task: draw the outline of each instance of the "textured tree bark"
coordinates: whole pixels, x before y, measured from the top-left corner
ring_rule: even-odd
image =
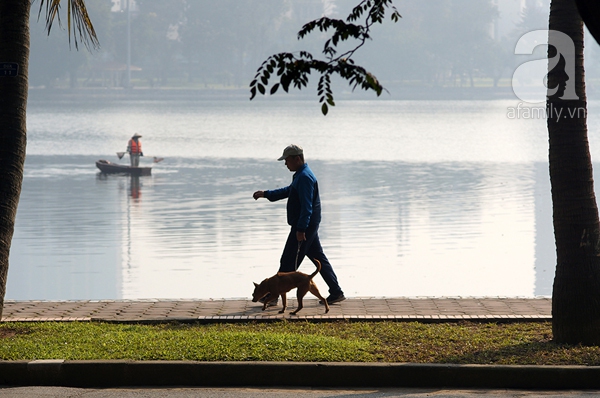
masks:
[[[0,5],[0,318],[1,318],[5,295],[9,262],[9,255],[14,229],[16,214],[21,190],[26,149],[26,112],[28,88],[29,30],[30,0],[1,0]]]
[[[583,61],[583,23],[574,0],[552,0],[549,25],[549,58],[558,50],[562,56],[561,62],[548,73],[548,89],[559,88],[558,92],[547,100],[549,143],[549,157],[557,263],[553,291],[553,333],[555,342],[566,343],[600,344],[600,225],[593,183],[593,173],[587,133],[587,105]],[[562,98],[566,84],[574,84],[577,99]],[[558,31],[567,35],[574,45],[571,49],[563,44],[553,31]]]

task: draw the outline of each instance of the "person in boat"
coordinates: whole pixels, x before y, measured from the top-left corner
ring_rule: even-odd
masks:
[[[140,142],[139,138],[143,137],[136,132],[129,141],[127,147],[127,151],[130,155],[131,167],[139,167],[139,160],[140,156],[143,156],[141,140]]]

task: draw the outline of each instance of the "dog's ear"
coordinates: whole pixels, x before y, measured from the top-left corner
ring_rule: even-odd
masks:
[[[259,286],[257,283],[253,282],[254,286],[257,287]]]

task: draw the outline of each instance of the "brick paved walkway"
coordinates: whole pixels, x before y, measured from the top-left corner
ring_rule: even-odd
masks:
[[[279,319],[321,321],[328,320],[408,320],[431,321],[480,320],[551,320],[551,298],[526,299],[522,298],[351,298],[331,306],[330,312],[326,315],[323,308],[315,299],[305,298],[303,310],[295,317],[288,313],[296,309],[296,299],[288,299],[288,308],[285,314],[278,314],[281,306],[272,307],[263,312],[260,305],[244,299],[210,300],[105,300],[65,301],[5,301],[2,321],[90,321],[149,322],[179,321],[222,322],[251,321],[266,321]]]

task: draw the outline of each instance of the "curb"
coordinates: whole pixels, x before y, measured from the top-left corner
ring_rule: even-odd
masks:
[[[340,316],[336,317],[318,316],[301,316],[297,317],[285,315],[273,316],[217,316],[183,317],[148,317],[115,319],[115,318],[90,317],[68,318],[61,317],[27,318],[6,317],[1,319],[0,323],[17,322],[91,322],[121,324],[165,324],[174,323],[197,324],[246,323],[270,323],[283,321],[294,322],[327,323],[336,322],[417,322],[426,324],[441,323],[473,322],[478,323],[505,323],[552,322],[552,316],[536,315],[508,315],[446,316],[442,315],[434,316],[393,315],[377,316]]]
[[[145,386],[203,386],[238,387],[242,386],[335,387],[414,387],[548,389],[600,389],[600,366],[462,365],[442,364],[388,363],[229,362],[161,361],[87,361],[37,360],[33,361],[0,361],[0,385],[26,386],[105,387]]]
[[[104,318],[87,318],[80,321],[120,324],[158,324],[181,323],[193,324],[254,323],[269,323],[285,321],[292,322],[326,323],[337,322],[417,322],[426,324],[441,323],[473,322],[478,323],[508,323],[551,322],[553,317],[541,316],[502,315],[496,316],[483,315],[479,316],[403,316],[341,316],[337,317],[317,316],[295,316],[281,315],[268,317],[252,316],[201,316],[197,318],[167,318],[163,317],[155,318],[122,319]],[[44,319],[44,321],[61,321],[63,320]],[[23,322],[21,319],[16,322]]]

